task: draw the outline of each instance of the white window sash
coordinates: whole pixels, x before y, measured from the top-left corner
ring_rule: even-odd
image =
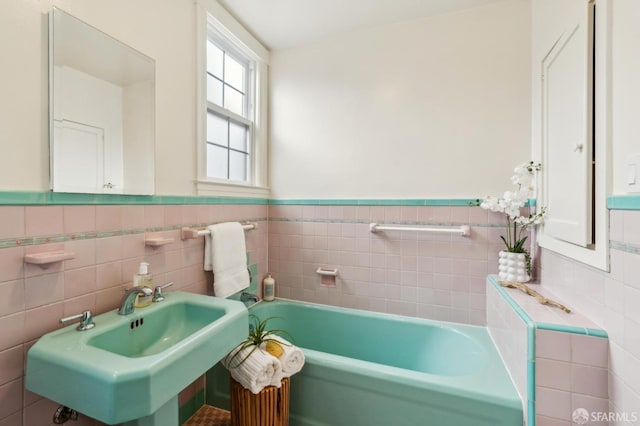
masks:
[[[209,195],[221,194],[239,196],[267,196],[269,191],[267,186],[266,153],[267,130],[266,123],[267,109],[265,80],[269,59],[269,52],[256,40],[225,10],[217,2],[210,0],[196,0],[197,14],[197,46],[196,65],[197,79],[196,83],[197,115],[197,176],[195,182],[198,194]],[[249,154],[248,181],[231,181],[207,177],[206,128],[207,115],[209,111],[227,117],[231,120],[248,126],[248,148]],[[246,88],[247,117],[234,113],[208,101],[206,97],[207,80],[206,63],[206,44],[210,34],[215,44],[221,38],[226,41],[219,45],[233,58],[248,65]]]

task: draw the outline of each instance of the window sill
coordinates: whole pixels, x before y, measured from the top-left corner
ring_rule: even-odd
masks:
[[[241,197],[263,198],[267,198],[270,191],[269,187],[256,186],[238,183],[204,180],[196,180],[197,195],[216,196]]]

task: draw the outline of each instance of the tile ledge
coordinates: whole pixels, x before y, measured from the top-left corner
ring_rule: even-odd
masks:
[[[607,338],[608,336],[607,332],[591,320],[583,313],[574,309],[571,303],[567,303],[547,288],[545,288],[539,283],[534,282],[526,283],[531,289],[536,291],[545,297],[567,306],[572,312],[566,313],[558,308],[547,305],[542,305],[533,297],[526,294],[518,289],[502,287],[499,283],[498,277],[494,275],[488,275],[488,281],[501,290],[499,294],[508,299],[509,304],[516,310],[516,306],[530,319],[536,329],[540,329]]]

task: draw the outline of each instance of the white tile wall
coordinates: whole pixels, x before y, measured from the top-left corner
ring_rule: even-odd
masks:
[[[574,410],[581,407],[592,413],[608,406],[608,339],[600,337],[541,329],[543,323],[561,325],[584,330],[598,327],[587,318],[575,312],[568,314],[555,308],[540,305],[535,299],[515,289],[504,289],[510,299],[519,305],[526,313],[532,324],[536,324],[534,348],[528,348],[528,329],[526,323],[488,280],[487,299],[487,321],[489,330],[524,402],[533,396],[528,394],[529,385],[535,385],[535,412],[537,424],[559,425],[570,424]],[[535,349],[535,377],[528,377],[527,366],[529,351]],[[607,425],[607,421],[589,421],[595,425]],[[539,292],[551,297],[549,292],[536,287]]]
[[[506,366],[523,403],[524,418],[527,419],[527,406],[526,402],[528,398],[527,389],[527,325],[499,293],[491,283],[487,282],[487,326],[490,334]]]
[[[543,287],[547,287],[567,300],[584,312],[589,312],[591,319],[608,332],[609,338],[608,382],[609,400],[606,410],[621,416],[622,420],[612,421],[610,425],[640,425],[640,255],[637,248],[640,244],[640,211],[623,211],[611,210],[610,215],[610,237],[612,244],[610,252],[610,272],[604,272],[543,249],[541,281]],[[584,359],[592,355],[583,350],[573,352],[580,363],[601,365],[603,360]],[[603,401],[576,397],[574,403],[589,403],[599,407]],[[618,249],[623,244],[627,244],[627,251]],[[598,377],[598,383],[602,382],[602,378]]]

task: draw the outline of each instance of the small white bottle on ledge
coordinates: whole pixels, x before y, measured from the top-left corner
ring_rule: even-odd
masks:
[[[263,300],[268,301],[273,301],[275,297],[275,279],[268,273],[266,278],[264,278],[263,283]]]

